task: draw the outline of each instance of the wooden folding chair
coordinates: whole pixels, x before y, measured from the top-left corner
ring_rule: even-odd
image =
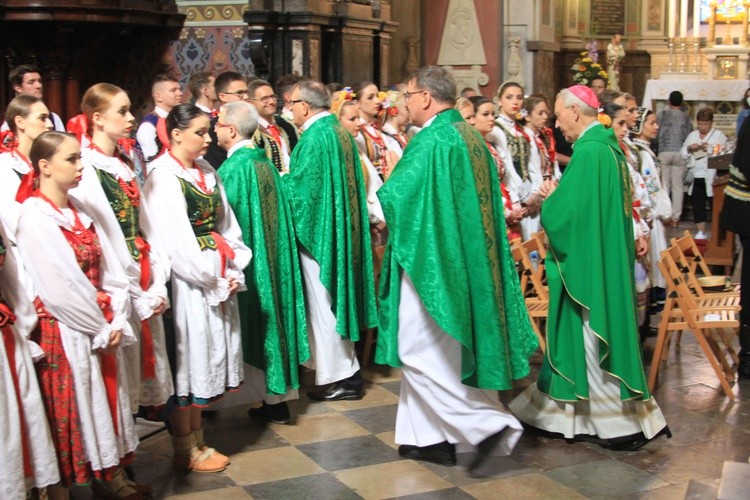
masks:
[[[546,234],[544,230],[531,234],[531,238],[536,240],[538,243],[540,255],[540,259],[546,259],[547,253],[548,244]]]
[[[732,340],[739,330],[739,305],[726,305],[727,297],[711,297],[712,293],[705,297],[698,297],[691,291],[683,274],[668,251],[663,251],[659,266],[676,297],[686,328],[693,332],[699,345],[713,369],[725,393],[730,399],[734,399],[729,382],[735,380],[735,373],[739,360],[736,352],[732,345]],[[649,388],[655,381],[667,337],[665,335],[657,339],[649,381]]]
[[[689,231],[685,230],[683,238],[672,238],[670,241],[675,250],[670,252],[685,275],[689,285],[695,292],[699,296],[705,296],[706,293],[698,278],[702,276],[706,277],[710,277],[714,276],[711,272],[694,240]],[[739,295],[739,285],[736,285],[732,291],[725,293],[730,293]]]
[[[526,241],[521,244],[521,245],[525,254],[529,257],[529,262],[531,265],[531,271],[535,276],[536,278],[532,285],[542,287],[547,291],[546,282],[545,267],[546,249],[539,239],[533,237]]]
[[[529,256],[526,252],[522,243],[516,242],[512,247],[512,253],[518,269],[521,283],[521,288],[534,331],[538,338],[540,347],[543,353],[546,349],[546,342],[542,333],[547,318],[549,301],[547,288],[543,285]]]

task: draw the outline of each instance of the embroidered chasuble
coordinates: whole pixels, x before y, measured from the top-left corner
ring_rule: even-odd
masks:
[[[363,176],[355,141],[332,114],[316,120],[302,135],[292,154],[289,174],[282,179],[286,185],[298,240],[304,248],[320,265],[320,280],[330,294],[333,312],[336,318],[336,330],[343,338],[358,341],[360,331],[377,325],[377,316],[370,234]]]
[[[494,161],[481,136],[454,110],[446,110],[411,140],[391,176],[378,193],[389,229],[389,234],[380,281],[380,324],[375,361],[399,367],[398,348],[398,323],[402,271],[410,277],[425,308],[441,329],[462,345],[462,382],[473,387],[501,390],[512,388],[512,381],[529,375],[528,357],[538,348],[538,341],[532,329],[521,291],[505,228],[503,201]]]
[[[242,146],[223,163],[218,172],[224,186],[226,195],[241,228],[244,242],[253,252],[251,264],[244,269],[247,291],[238,293],[244,360],[265,372],[268,394],[284,394],[290,389],[299,389],[298,367],[310,357],[303,286],[290,208],[281,178],[263,149]]]
[[[584,347],[582,312],[584,307],[589,310],[590,326],[599,341],[599,366],[619,380],[621,400],[649,398],[641,357],[637,320],[634,268],[635,251],[632,224],[632,199],[630,179],[624,155],[612,130],[597,124],[585,132],[574,145],[574,152],[557,188],[542,205],[541,222],[551,244],[546,267],[550,298],[547,328],[547,351],[537,384],[540,390],[556,400],[573,401],[589,398]]]

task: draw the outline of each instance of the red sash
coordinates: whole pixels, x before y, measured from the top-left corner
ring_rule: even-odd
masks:
[[[156,363],[154,351],[153,336],[150,326],[149,319],[141,320],[142,332],[142,336],[141,340],[142,348],[142,373],[144,378],[148,379],[152,379],[156,377],[155,363]],[[135,240],[135,244],[140,253],[140,285],[143,290],[148,290],[151,280],[151,270],[149,258],[150,250],[150,245],[140,236],[136,236]]]

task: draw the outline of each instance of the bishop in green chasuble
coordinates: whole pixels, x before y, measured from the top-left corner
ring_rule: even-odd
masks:
[[[661,411],[649,392],[644,374],[638,330],[634,270],[635,248],[632,217],[632,189],[627,165],[613,130],[604,128],[597,120],[598,99],[588,87],[577,85],[561,92],[555,104],[557,125],[569,141],[574,142],[572,158],[556,188],[546,185],[540,191],[551,192],[542,205],[541,222],[549,241],[546,269],[550,300],[547,327],[547,349],[538,380],[510,403],[511,410],[525,423],[560,437],[585,440],[595,435],[601,445],[621,450],[635,450],[661,434],[671,436]]]

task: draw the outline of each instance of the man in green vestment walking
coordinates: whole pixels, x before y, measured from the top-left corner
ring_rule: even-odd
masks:
[[[577,85],[559,92],[554,109],[558,126],[568,142],[574,143],[574,153],[556,189],[549,181],[543,187],[542,194],[548,197],[542,205],[541,221],[550,243],[546,269],[550,296],[547,330],[547,350],[538,381],[511,402],[510,408],[523,422],[552,436],[593,441],[614,449],[635,450],[660,434],[670,435],[661,411],[648,391],[642,363],[637,322],[634,270],[635,248],[632,220],[632,192],[627,165],[613,130],[604,128],[597,120],[599,101],[590,88]]]
[[[326,389],[308,393],[311,399],[329,401],[362,399],[363,383],[354,347],[360,331],[376,326],[377,322],[372,255],[363,175],[354,139],[328,111],[330,98],[324,84],[308,79],[298,83],[292,93],[290,102],[295,122],[302,134],[290,160],[290,172],[284,179],[289,195],[299,246],[303,277],[305,285],[310,334],[311,360],[306,366],[316,369],[316,385],[333,384]]]
[[[246,375],[244,385],[237,394],[228,395],[227,399],[237,404],[263,401],[262,407],[250,409],[249,415],[257,420],[288,424],[291,416],[286,401],[298,398],[298,365],[309,359],[309,353],[303,287],[291,213],[282,180],[273,164],[266,158],[265,151],[256,147],[252,139],[258,124],[258,113],[250,103],[238,101],[226,104],[222,107],[215,126],[219,146],[227,150],[227,158],[218,171],[228,199],[242,230],[244,243],[254,252],[252,262],[244,271],[248,290],[238,294]]]
[[[538,347],[520,290],[519,282],[506,234],[502,196],[493,158],[480,134],[455,111],[456,83],[448,71],[438,67],[425,67],[411,74],[404,96],[412,123],[423,128],[410,142],[386,183],[378,191],[389,233],[380,282],[381,309],[376,362],[402,368],[402,378],[395,434],[401,456],[450,466],[456,464],[455,445],[478,446],[479,454],[509,454],[522,433],[521,424],[499,402],[497,391],[511,389],[513,380],[529,375],[528,358]]]

